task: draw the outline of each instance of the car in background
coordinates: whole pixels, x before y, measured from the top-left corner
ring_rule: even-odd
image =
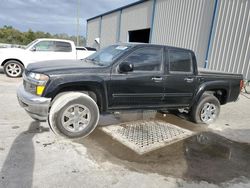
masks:
[[[86,57],[92,54],[97,51],[96,49],[91,47],[78,46],[76,47],[77,53],[78,56],[82,56],[84,53],[84,58],[86,55]]]
[[[24,48],[10,48],[0,49],[0,64],[3,68],[5,74],[9,77],[20,77],[24,71],[25,67],[31,63],[40,61],[53,60],[63,60],[61,59],[70,60],[83,59],[97,51],[91,48],[80,47],[76,47],[73,41],[68,40],[56,39],[48,39],[42,38],[34,41],[29,44]]]

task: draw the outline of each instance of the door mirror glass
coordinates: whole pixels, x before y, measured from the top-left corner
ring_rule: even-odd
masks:
[[[29,50],[33,52],[36,51],[36,47],[33,47]]]
[[[134,67],[133,64],[126,62],[124,62],[120,64],[119,67],[119,72],[122,72],[120,73],[125,72],[132,72]]]

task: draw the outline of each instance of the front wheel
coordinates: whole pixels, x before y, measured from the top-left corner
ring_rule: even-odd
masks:
[[[54,132],[67,137],[72,138],[76,138],[85,137],[91,133],[96,127],[98,123],[99,119],[99,111],[98,107],[96,103],[92,98],[85,94],[77,92],[70,92],[62,95],[55,100],[50,110],[49,117],[49,123],[51,127]]]
[[[216,122],[215,121],[219,115],[220,111],[220,103],[216,97],[212,95],[208,94],[203,94],[199,101],[193,106],[190,113],[191,117],[191,118],[195,123],[199,123],[210,124],[214,122]]]
[[[24,70],[24,66],[18,61],[14,60],[11,60],[7,61],[4,65],[3,70],[4,68],[4,73],[9,77],[15,78],[20,77],[21,77]]]

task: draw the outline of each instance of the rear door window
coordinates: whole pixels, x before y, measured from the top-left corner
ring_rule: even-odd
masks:
[[[189,51],[179,50],[169,50],[169,71],[170,73],[189,74],[193,73],[193,66],[192,59],[192,55]]]
[[[72,52],[72,47],[70,43],[69,42],[65,42],[55,41],[54,44],[55,45],[54,50],[56,52]]]

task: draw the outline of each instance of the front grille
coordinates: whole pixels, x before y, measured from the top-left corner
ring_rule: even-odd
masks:
[[[36,94],[36,85],[29,82],[25,80],[23,80],[24,89],[28,92],[34,94]]]

